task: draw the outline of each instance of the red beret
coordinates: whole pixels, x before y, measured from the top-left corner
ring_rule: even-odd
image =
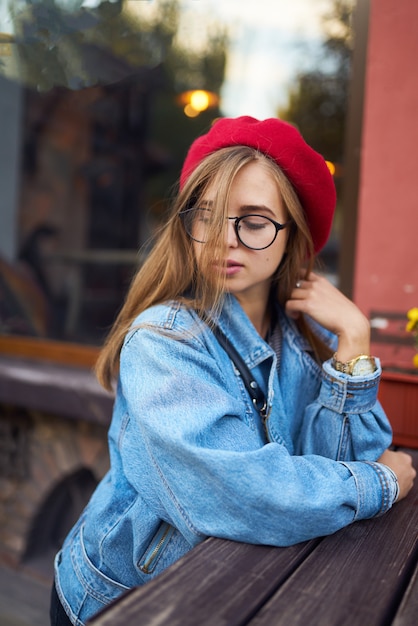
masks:
[[[333,179],[323,157],[308,145],[294,126],[275,118],[260,121],[247,115],[235,118],[221,118],[214,123],[208,133],[197,138],[192,144],[185,159],[180,178],[180,188],[182,188],[187,179],[200,162],[208,155],[224,147],[243,145],[255,148],[273,159],[281,168],[292,184],[304,209],[314,244],[316,253],[325,245],[330,233],[336,202],[336,193]]]

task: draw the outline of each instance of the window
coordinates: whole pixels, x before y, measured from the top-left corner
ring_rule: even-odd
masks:
[[[320,63],[321,13],[309,0],[297,0],[278,12],[275,0],[262,0],[266,8],[251,4],[229,6],[219,0],[192,3],[183,1],[87,0],[59,0],[36,3],[20,0],[12,8],[0,7],[0,120],[2,139],[0,146],[0,192],[2,219],[0,234],[0,351],[91,364],[122,302],[132,276],[145,256],[156,226],[163,219],[188,146],[219,115],[249,114],[262,119],[283,110],[291,83],[308,58]],[[350,0],[335,5],[352,6]],[[303,14],[304,23],[296,21]]]

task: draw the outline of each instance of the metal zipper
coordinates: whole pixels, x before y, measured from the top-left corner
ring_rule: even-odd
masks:
[[[169,524],[165,522],[164,524],[165,526],[164,531],[157,543],[152,549],[150,555],[146,556],[146,560],[143,564],[139,565],[139,569],[143,572],[147,574],[152,573],[154,564],[159,554],[161,549],[174,530],[174,528]],[[161,527],[159,531],[157,534],[161,533]]]

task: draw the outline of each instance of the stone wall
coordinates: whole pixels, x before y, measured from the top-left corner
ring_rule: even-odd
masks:
[[[107,442],[107,432],[112,405],[108,402],[103,405],[104,415],[97,415],[98,419],[87,419],[86,415],[70,416],[63,411],[50,411],[25,404],[24,390],[15,403],[4,402],[0,395],[0,563],[16,568],[25,568],[42,576],[51,577],[53,557],[61,542],[85,505],[95,486],[108,469],[109,461]],[[42,399],[43,405],[49,405],[44,393]],[[61,394],[65,405],[65,393]],[[38,393],[42,394],[42,384]],[[93,402],[96,411],[98,404]]]
[[[42,564],[41,569],[47,573],[49,569],[47,562],[56,541],[61,531],[70,526],[85,504],[88,495],[89,486],[94,487],[93,480],[77,493],[72,493],[63,504],[60,516],[52,502],[46,507],[52,493],[58,494],[60,487],[68,483],[72,476],[80,475],[80,471],[85,470],[85,476],[92,476],[97,483],[108,469],[108,459],[106,429],[100,425],[65,419],[55,415],[0,405],[1,457],[0,496],[0,561],[12,566],[29,565],[31,561]],[[35,523],[38,528],[50,528],[51,534],[49,546],[44,543],[45,554],[39,553],[36,543]]]

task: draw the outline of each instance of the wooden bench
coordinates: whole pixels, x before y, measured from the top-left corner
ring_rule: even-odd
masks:
[[[278,548],[245,544],[214,538],[209,538],[147,585],[129,591],[89,622],[93,626],[319,626],[418,626],[418,482],[412,492],[384,516],[355,523],[330,536],[285,548]],[[416,468],[418,464],[418,450],[411,451]]]

